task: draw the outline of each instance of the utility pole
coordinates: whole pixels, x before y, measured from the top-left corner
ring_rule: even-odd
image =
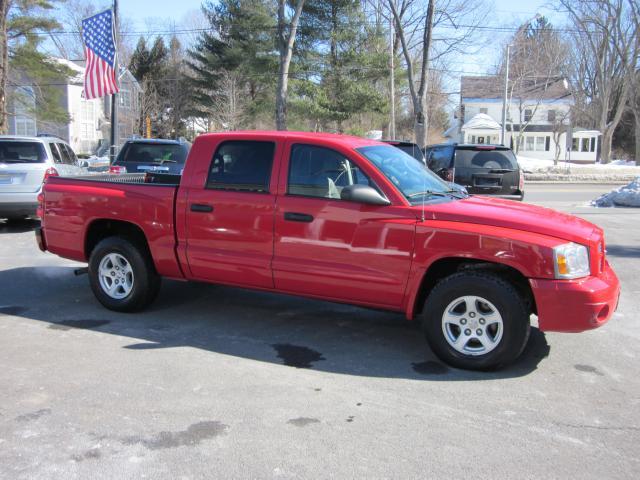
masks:
[[[117,94],[111,94],[111,117],[110,146],[110,161],[111,165],[115,161],[116,147],[118,139],[117,124]],[[114,67],[116,79],[119,77],[117,58],[117,37],[118,29],[117,10],[118,4],[117,0],[113,0],[113,14],[114,22],[113,20],[114,36],[114,45],[116,52]]]
[[[504,95],[503,99],[502,120],[501,144],[506,146],[506,130],[507,112],[508,90],[509,71],[510,61],[510,45],[507,45],[506,54],[506,62],[504,82]]]
[[[395,105],[395,77],[394,54],[395,33],[393,19],[390,20],[390,101],[391,105],[390,114],[389,135],[389,139],[395,139],[396,137]]]

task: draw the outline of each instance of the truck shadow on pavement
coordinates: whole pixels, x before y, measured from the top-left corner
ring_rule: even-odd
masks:
[[[0,284],[4,286],[3,299],[0,303],[0,323],[8,315],[44,322],[42,327],[50,330],[53,342],[58,342],[58,336],[72,329],[86,329],[101,333],[131,338],[132,342],[122,347],[143,354],[150,350],[169,348],[190,347],[251,360],[284,365],[283,368],[309,368],[319,371],[348,375],[399,378],[433,381],[489,380],[524,376],[535,370],[541,360],[548,356],[550,348],[543,333],[534,327],[524,353],[515,365],[496,372],[471,372],[450,368],[440,362],[429,349],[416,323],[405,321],[404,315],[277,294],[266,293],[221,286],[166,281],[156,302],[146,311],[134,314],[122,314],[106,310],[93,298],[86,276],[75,277],[72,267],[52,267],[26,267],[0,271]],[[41,292],[36,299],[34,291]]]
[[[608,257],[609,256],[615,257],[632,258],[640,258],[640,248],[635,246],[622,245],[614,244],[608,244],[606,247]]]

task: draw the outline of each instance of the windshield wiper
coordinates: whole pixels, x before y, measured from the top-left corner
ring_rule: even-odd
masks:
[[[449,196],[460,199],[467,197],[458,196],[453,193],[461,193],[455,190],[449,190],[444,192],[436,191],[426,191],[414,193],[408,196],[409,199],[420,196],[428,196],[447,197]]]

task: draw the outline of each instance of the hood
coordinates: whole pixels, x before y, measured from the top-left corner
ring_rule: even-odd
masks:
[[[429,205],[425,206],[425,218],[435,220],[461,222],[508,228],[550,236],[577,243],[587,244],[598,227],[580,218],[550,209],[524,203],[488,197],[472,196],[462,200]],[[421,213],[422,207],[413,207],[417,211]]]

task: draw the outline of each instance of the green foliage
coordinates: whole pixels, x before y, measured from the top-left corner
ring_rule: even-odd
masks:
[[[270,2],[266,0],[223,0],[215,2],[209,0],[203,4],[202,10],[210,25],[212,32],[203,32],[197,44],[188,52],[194,95],[194,114],[211,119],[228,96],[225,91],[227,73],[233,73],[234,82],[242,91],[241,105],[237,107],[243,110],[248,126],[256,124],[251,119],[271,111],[275,79],[276,64],[274,31],[275,23],[275,16]]]
[[[293,89],[297,97],[293,99],[292,111],[301,114],[307,113],[320,128],[344,131],[343,124],[359,114],[382,114],[388,111],[385,87],[388,57],[383,32],[367,26],[359,0],[316,0],[305,10],[301,19],[301,36],[296,59],[303,65],[298,69],[308,77],[305,81],[293,81]]]
[[[35,94],[35,108],[32,112],[38,121],[45,121],[64,124],[69,123],[70,119],[65,105],[61,104],[62,94],[62,89],[55,87],[59,85],[64,85],[68,77],[72,75],[73,71],[61,64],[50,59],[45,55],[38,51],[34,43],[29,42],[16,47],[12,54],[11,67],[19,72],[23,72]],[[16,102],[21,100],[17,97]]]
[[[55,7],[55,1],[49,0],[18,0],[11,3],[7,19],[7,32],[9,59],[9,66],[13,78],[27,82],[29,87],[33,88],[35,96],[35,108],[33,113],[39,121],[46,121],[58,123],[68,123],[70,119],[65,106],[61,104],[62,91],[58,85],[64,85],[66,81],[74,72],[56,61],[51,60],[38,49],[43,38],[36,34],[60,29],[61,25],[46,13]],[[20,95],[16,94],[15,98],[16,102],[21,102]]]

